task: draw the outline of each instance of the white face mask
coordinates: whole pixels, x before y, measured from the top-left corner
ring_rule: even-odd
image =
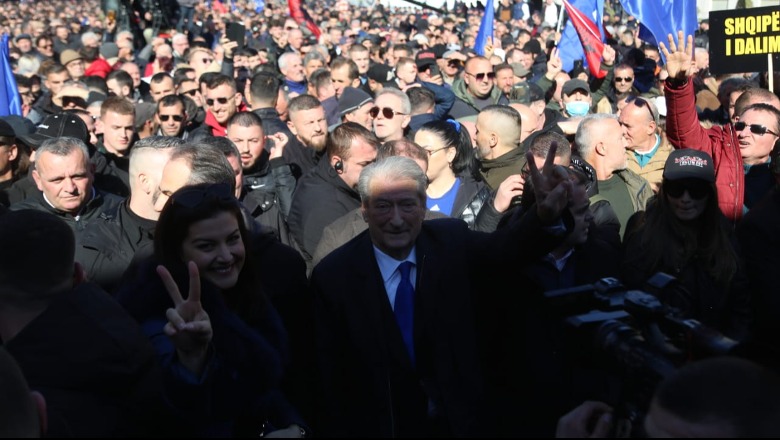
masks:
[[[566,111],[570,116],[575,117],[581,117],[587,115],[590,108],[590,104],[585,101],[573,101],[565,104]]]

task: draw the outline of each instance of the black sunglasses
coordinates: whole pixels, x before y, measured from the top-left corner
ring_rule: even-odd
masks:
[[[205,100],[207,105],[209,106],[213,106],[215,102],[215,101],[223,105],[228,103],[229,99],[230,98],[223,97],[219,97],[221,98],[212,99],[210,98]]]
[[[211,201],[233,203],[238,203],[229,185],[225,183],[216,184],[200,185],[183,187],[177,191],[171,196],[170,201],[171,205],[177,204],[191,209],[196,207],[206,201]]]
[[[180,95],[186,95],[193,96],[193,97],[197,94],[198,90],[199,89],[190,89],[192,90],[184,91],[180,92]]]
[[[614,80],[616,82],[632,82],[634,78],[632,77],[615,77]]]
[[[495,79],[496,75],[495,76],[495,72],[489,72],[483,73],[473,74],[466,72],[467,74],[472,76],[478,81],[483,81],[486,77],[491,80]]]
[[[656,115],[652,109],[648,101],[642,98],[637,96],[631,95],[626,99],[626,103],[634,102],[636,106],[643,107],[647,108],[653,120],[656,121],[657,119]]]
[[[396,114],[401,115],[407,115],[404,113],[397,112],[392,109],[388,107],[384,107],[380,109],[378,106],[374,106],[369,110],[369,114],[372,118],[376,118],[379,114],[380,110],[381,110],[383,116],[387,119],[392,119]]]
[[[171,117],[175,122],[180,122],[184,120],[184,117],[181,115],[158,115],[159,119],[163,122],[167,122]]]
[[[676,198],[682,197],[685,192],[687,191],[691,198],[698,200],[702,199],[708,195],[710,191],[710,184],[705,181],[697,179],[681,179],[677,180],[664,180],[663,185],[663,189],[666,194],[671,197]]]
[[[750,132],[757,135],[762,136],[767,133],[769,133],[773,135],[778,136],[778,134],[773,132],[763,125],[757,124],[751,124],[749,125],[743,122],[738,122],[734,124],[735,131],[740,132],[749,127]]]

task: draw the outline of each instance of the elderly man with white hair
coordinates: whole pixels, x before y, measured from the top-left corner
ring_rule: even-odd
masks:
[[[295,96],[307,93],[307,87],[303,64],[301,56],[295,53],[288,52],[281,55],[278,60],[279,71],[284,75],[284,87],[289,94],[295,94]]]

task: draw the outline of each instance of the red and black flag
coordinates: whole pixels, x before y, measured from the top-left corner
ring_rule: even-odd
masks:
[[[591,75],[597,78],[603,78],[607,72],[600,69],[604,44],[601,40],[599,29],[594,22],[581,11],[572,5],[566,0],[563,1],[564,5],[571,21],[580,39]]]
[[[302,0],[288,0],[289,9],[291,17],[300,25],[305,25],[310,30],[312,34],[319,38],[321,31],[309,14],[302,6]]]

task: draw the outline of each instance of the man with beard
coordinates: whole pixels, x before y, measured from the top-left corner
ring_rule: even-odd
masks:
[[[298,168],[301,176],[316,166],[325,152],[328,131],[325,111],[319,100],[310,95],[301,95],[290,100],[288,108],[289,121],[288,126],[298,142],[291,143],[284,156],[293,169]]]
[[[186,106],[183,98],[178,95],[167,95],[157,102],[156,108],[155,119],[159,129],[157,134],[163,136],[179,137],[182,139],[186,139],[189,133],[184,130],[187,120]]]
[[[252,216],[260,223],[273,229],[283,242],[288,243],[285,223],[292,201],[292,197],[296,182],[289,165],[284,161],[283,154],[289,138],[281,132],[270,136],[265,136],[261,118],[252,112],[238,112],[228,121],[227,138],[234,143],[240,154],[241,168],[243,172],[241,200]],[[273,141],[273,146],[269,149],[265,149],[266,139]]]
[[[374,134],[361,125],[351,122],[347,122],[335,128],[327,140],[327,160],[321,160],[315,168],[301,179],[294,195],[292,205],[288,219],[290,230],[304,257],[309,263],[325,228],[332,222],[360,206],[360,197],[356,189],[359,176],[363,168],[375,160],[377,147],[381,144]]]

